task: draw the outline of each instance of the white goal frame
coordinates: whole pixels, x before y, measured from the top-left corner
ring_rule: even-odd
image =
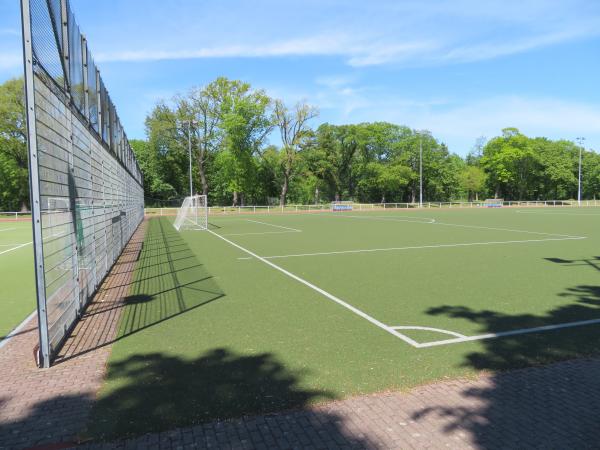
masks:
[[[331,211],[333,212],[348,211],[352,211],[353,209],[354,202],[352,201],[332,201],[331,204]]]
[[[178,211],[174,224],[174,226],[177,231],[186,230],[208,230],[208,214],[207,195],[194,195],[196,196],[186,197]]]

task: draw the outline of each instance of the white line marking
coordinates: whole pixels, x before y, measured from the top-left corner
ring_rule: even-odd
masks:
[[[258,220],[245,219],[246,221],[266,225],[273,227],[279,228],[292,231],[295,232],[301,232],[303,231],[298,229],[282,226],[273,224],[265,222],[257,221]]]
[[[491,227],[471,225],[454,224],[441,222],[435,222],[434,226],[435,225],[441,225],[446,226],[467,228],[478,229],[483,229],[499,231],[504,231],[521,233],[541,235],[552,236],[557,236],[569,238],[584,238],[581,236],[577,236],[554,233],[539,232],[523,230],[512,229],[496,227]]]
[[[9,341],[12,338],[20,332],[27,324],[37,313],[37,311],[34,311],[15,328],[2,340],[0,342],[0,349],[4,347]]]
[[[558,215],[579,216],[600,216],[600,214],[576,213],[554,212],[549,212],[527,211],[516,211],[516,213],[525,214],[549,215]]]
[[[364,216],[364,217],[349,215],[338,215],[334,217],[342,217],[362,219],[381,220],[416,223],[438,225],[466,228],[513,232],[531,234],[551,236],[556,236],[572,238],[583,238],[580,236],[575,236],[556,233],[539,232],[498,227],[492,227],[472,225],[455,224],[435,221],[437,219],[429,218],[422,218],[428,221],[418,221],[406,220],[398,218],[394,218],[379,216]],[[414,216],[409,216],[413,217],[417,218]]]
[[[412,339],[395,330],[355,307],[349,304],[309,282],[271,262],[247,249],[216,233],[211,230],[207,231],[242,251],[297,281],[347,309],[380,328],[384,330],[414,347],[418,347],[418,343]]]
[[[256,235],[277,234],[285,234],[296,233],[296,231],[273,231],[269,232],[259,232],[239,233],[232,233],[222,234],[222,236],[237,236]]]
[[[9,231],[16,230],[16,228],[8,228],[4,229],[0,229],[0,232]]]
[[[555,241],[576,240],[586,239],[586,237],[562,237],[560,238],[530,239],[526,240],[497,241],[464,243],[442,244],[419,246],[393,247],[389,248],[383,248],[365,249],[338,251],[294,254],[280,255],[264,256],[263,259],[277,259],[299,257],[320,256],[346,254],[396,251],[425,249],[444,248],[463,247],[489,245],[517,244]]]
[[[416,348],[424,348],[459,343],[495,338],[516,335],[526,334],[538,332],[550,331],[560,329],[596,324],[600,323],[600,319],[592,319],[583,321],[569,322],[560,324],[543,326],[523,329],[519,329],[510,331],[493,333],[471,336],[467,336],[459,338],[428,342],[424,343],[417,343]]]
[[[447,334],[452,335],[458,338],[467,338],[467,336],[461,334],[453,331],[436,328],[420,326],[394,326],[393,329],[400,330],[420,330],[436,332],[443,334]]]
[[[403,216],[409,219],[418,219],[416,220],[407,220],[402,218],[379,216],[359,216],[343,214],[334,214],[333,217],[344,218],[350,218],[368,220],[373,220],[373,219],[386,221],[414,223],[429,224],[435,223],[436,219],[432,218],[412,216]]]
[[[30,244],[32,244],[32,242],[27,242],[29,243],[22,244],[7,250],[0,252],[0,255],[11,252],[12,251],[16,250]]]

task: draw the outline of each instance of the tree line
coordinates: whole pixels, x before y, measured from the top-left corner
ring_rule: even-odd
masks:
[[[422,159],[424,201],[475,200],[490,197],[518,200],[568,199],[577,197],[579,147],[571,141],[527,137],[514,128],[507,128],[498,136],[487,141],[481,137],[465,158],[449,151],[446,145],[426,130],[415,130],[406,126],[383,122],[336,125],[318,122],[319,109],[304,102],[289,105],[244,82],[220,77],[210,83],[156,104],[145,119],[146,139],[130,141],[142,170],[147,205],[177,205],[189,192],[189,146],[191,150],[194,192],[208,195],[210,205],[321,203],[336,200],[352,200],[369,203],[390,202],[415,202],[419,201],[420,163]],[[16,79],[0,84],[0,210],[17,210],[28,206],[26,137],[22,80]],[[583,198],[595,198],[600,189],[600,155],[588,150],[582,150],[582,174]]]

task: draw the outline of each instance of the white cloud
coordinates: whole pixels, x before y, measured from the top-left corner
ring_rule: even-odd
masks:
[[[188,4],[189,14],[167,21],[159,14],[134,32],[119,29],[111,30],[112,47],[123,50],[95,52],[98,61],[149,61],[200,58],[232,58],[334,55],[357,67],[393,64],[413,66],[484,60],[528,51],[565,42],[598,36],[600,32],[600,6],[575,0],[512,0],[496,1],[454,0],[404,1],[348,2],[310,2],[302,5],[286,4],[286,8],[275,8],[264,1],[257,1],[252,8],[242,2],[223,11],[208,1],[208,12]]]

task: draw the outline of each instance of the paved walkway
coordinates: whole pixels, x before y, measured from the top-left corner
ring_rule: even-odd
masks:
[[[78,433],[85,427],[92,403],[102,384],[111,343],[116,333],[118,321],[122,307],[122,299],[126,296],[137,258],[141,249],[145,227],[145,221],[135,233],[56,359],[52,368],[43,370],[36,367],[34,357],[34,347],[38,344],[37,319],[31,321],[0,350],[0,449],[25,448],[51,444],[75,442]]]
[[[600,359],[585,359],[554,364],[545,367],[520,370],[493,376],[483,376],[476,380],[456,380],[423,386],[406,393],[385,393],[339,401],[305,411],[299,411],[204,425],[144,436],[133,440],[101,445],[89,445],[91,449],[106,448],[140,448],[169,449],[192,448],[255,449],[279,448],[286,449],[344,449],[348,448],[397,449],[485,448],[490,449],[575,449],[600,448]]]
[[[570,361],[494,375],[483,375],[474,380],[460,379],[423,386],[407,392],[385,393],[353,398],[303,410],[208,424],[138,437],[132,440],[105,444],[87,443],[88,448],[147,448],[160,449],[197,448],[303,448],[366,448],[370,449],[451,448],[578,448],[600,448],[600,358]],[[56,449],[73,445],[86,424],[93,401],[101,385],[123,302],[142,243],[143,226],[136,233],[51,369],[41,370],[34,366],[33,351],[37,338],[34,320],[0,350],[0,449],[39,447]]]

